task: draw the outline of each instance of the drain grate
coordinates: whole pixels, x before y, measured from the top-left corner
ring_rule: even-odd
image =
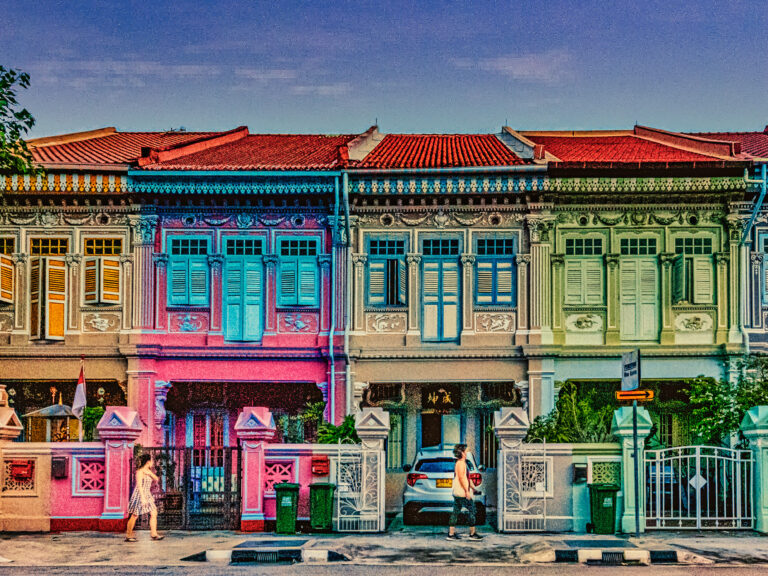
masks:
[[[309,541],[306,539],[265,539],[263,540],[249,540],[241,543],[235,546],[236,549],[245,548],[265,548],[269,547],[290,548],[297,548],[302,546]]]
[[[258,550],[250,549],[234,549],[231,554],[230,564],[260,564],[301,562],[301,549],[281,550],[266,550],[262,549]]]
[[[623,552],[619,551],[602,551],[602,563],[605,564],[618,565],[622,564],[623,560]]]

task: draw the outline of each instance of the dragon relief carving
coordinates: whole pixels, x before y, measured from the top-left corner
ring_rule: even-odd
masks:
[[[83,318],[83,323],[86,328],[86,331],[92,331],[105,332],[114,330],[119,324],[119,316],[115,314],[104,314],[97,312],[95,313],[85,314]]]
[[[477,332],[513,332],[515,328],[515,319],[514,314],[508,313],[480,313],[476,315]]]
[[[676,327],[679,331],[688,332],[708,331],[712,329],[713,323],[711,316],[706,314],[691,313],[689,314],[680,314],[676,316],[675,323]]]
[[[367,315],[367,324],[368,330],[378,333],[388,333],[405,332],[406,328],[406,314],[402,313],[376,313]]]

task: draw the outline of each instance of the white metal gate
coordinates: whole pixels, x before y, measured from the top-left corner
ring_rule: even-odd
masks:
[[[708,446],[685,446],[659,450],[645,450],[645,493],[646,527],[654,529],[751,529],[753,525],[752,496],[753,467],[751,451]]]
[[[340,532],[378,532],[384,530],[385,478],[384,455],[382,450],[369,448],[359,444],[339,444],[337,453],[331,456],[336,487],[335,529]]]
[[[499,488],[498,493],[499,528],[500,532],[546,531],[546,493],[551,490],[551,464],[546,455],[546,444],[532,444],[520,442],[503,442],[499,451],[498,466]]]

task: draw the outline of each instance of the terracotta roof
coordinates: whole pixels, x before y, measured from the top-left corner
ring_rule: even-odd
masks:
[[[711,139],[740,142],[742,153],[747,155],[752,158],[768,158],[768,126],[761,132],[712,132],[694,133],[695,135]]]
[[[141,156],[141,148],[146,147],[155,148],[178,144],[209,137],[219,134],[218,132],[118,132],[113,129],[106,129],[80,135],[69,135],[31,140],[29,142],[34,159],[44,165],[118,165],[131,163]]]
[[[184,146],[176,148],[176,157],[144,165],[145,170],[252,170],[275,171],[298,170],[324,170],[339,169],[345,166],[348,160],[347,144],[358,136],[357,134],[333,135],[254,134],[250,134],[223,144],[187,154],[183,154]]]
[[[432,134],[387,134],[383,139],[356,167],[363,168],[440,168],[482,166],[503,166],[524,164],[527,162],[520,158],[497,137],[492,134],[456,134],[452,135]]]

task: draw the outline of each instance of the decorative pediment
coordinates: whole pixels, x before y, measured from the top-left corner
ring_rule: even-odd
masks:
[[[500,439],[507,438],[521,438],[525,436],[530,426],[530,422],[526,410],[520,407],[503,407],[494,413],[494,427],[496,434]]]
[[[633,432],[633,410],[631,406],[624,406],[614,411],[611,429],[612,434],[623,436],[631,436]],[[649,412],[643,407],[638,405],[637,412],[637,420],[638,436],[645,438],[648,435],[653,424]]]
[[[760,436],[768,436],[768,406],[757,406],[748,410],[745,414],[741,422],[741,429],[745,436],[749,438]]]
[[[97,425],[100,438],[134,440],[141,434],[143,428],[138,413],[134,410],[125,406],[109,406]]]
[[[235,426],[235,430],[239,438],[249,440],[268,440],[273,438],[275,433],[276,428],[273,416],[267,407],[245,407],[239,415]]]
[[[390,428],[390,415],[380,407],[366,407],[355,415],[355,427],[359,437],[362,439],[371,438],[386,438]]]

